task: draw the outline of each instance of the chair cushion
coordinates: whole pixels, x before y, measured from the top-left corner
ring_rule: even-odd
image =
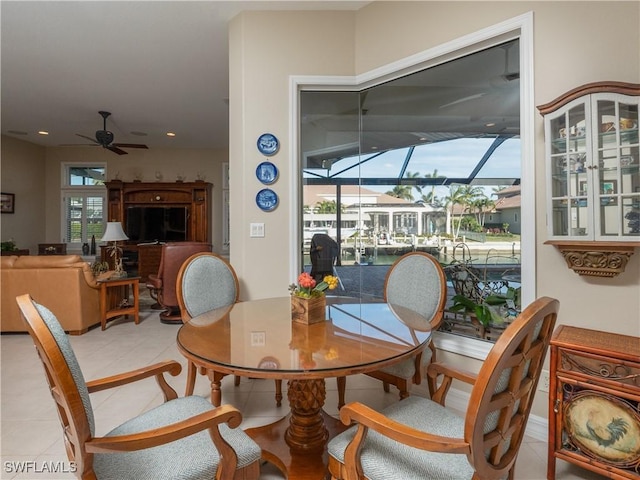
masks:
[[[194,317],[208,311],[235,303],[237,296],[235,275],[223,261],[213,256],[201,256],[190,262],[184,270],[182,282],[182,292],[184,304],[190,316]]]
[[[415,373],[415,358],[411,357],[400,362],[381,369],[381,371],[395,376],[400,378],[411,379]],[[431,361],[432,353],[431,349],[428,347],[422,352],[421,363],[424,366],[428,365]]]
[[[362,464],[365,477],[372,480],[388,480],[405,479],[454,480],[471,479],[474,472],[465,455],[459,454],[443,454],[430,452],[410,447],[370,430],[362,450]],[[382,412],[388,417],[409,426],[426,432],[449,437],[462,438],[464,434],[464,419],[446,408],[430,400],[420,397],[412,396],[388,407]],[[344,464],[344,451],[354,435],[357,427],[352,427],[334,438],[328,445],[328,454]]]
[[[427,258],[420,255],[409,255],[398,261],[389,272],[385,287],[385,298],[387,302],[408,308],[417,312],[430,320],[434,317],[442,307],[440,303],[442,290],[447,287],[442,284],[438,272],[438,267]]]
[[[125,453],[94,454],[94,469],[99,480],[121,480],[125,479],[150,480],[213,479],[219,462],[219,455],[207,430],[162,446]],[[212,405],[200,396],[188,396],[167,402],[128,421],[111,431],[105,436],[113,436],[133,433],[159,427],[185,419],[212,409]],[[232,429],[225,425],[220,425],[220,431],[223,437],[234,449],[238,456],[238,468],[242,468],[260,459],[261,453],[260,447],[240,428]]]

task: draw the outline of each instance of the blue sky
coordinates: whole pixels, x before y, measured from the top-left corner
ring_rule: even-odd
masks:
[[[418,172],[421,178],[437,170],[437,175],[452,178],[468,177],[493,142],[494,138],[460,138],[416,147],[407,168],[407,172]],[[479,178],[521,178],[521,162],[520,137],[515,137],[504,142],[498,147],[477,176]],[[340,174],[339,177],[354,178],[359,176],[363,178],[393,178],[398,177],[409,148],[403,148],[386,152],[368,161],[363,162],[360,168],[352,168]],[[344,158],[335,163],[328,174],[333,175],[358,163],[359,157]],[[436,194],[442,198],[448,191],[447,187],[436,189]],[[388,191],[389,187],[366,187],[379,191]],[[492,193],[492,187],[484,188],[488,196]],[[324,170],[316,171],[317,174],[327,174]],[[364,159],[372,157],[368,154]]]

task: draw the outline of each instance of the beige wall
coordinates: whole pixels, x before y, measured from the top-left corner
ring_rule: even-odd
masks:
[[[292,177],[289,167],[291,152],[290,130],[292,122],[289,98],[289,74],[319,75],[324,74],[353,75],[354,13],[337,12],[246,12],[233,19],[230,26],[230,133],[231,259],[241,281],[241,299],[288,295],[288,286],[293,280],[290,276],[290,265],[296,253],[289,250],[290,227],[295,221],[290,209],[297,198],[293,198],[290,189]],[[280,151],[271,158],[280,171],[279,179],[271,188],[279,195],[280,203],[274,211],[266,213],[257,208],[255,201],[256,194],[264,186],[256,179],[255,170],[258,164],[265,159],[256,148],[256,139],[265,131],[276,135],[281,141]],[[265,238],[249,238],[250,223],[265,223]]]
[[[1,188],[2,192],[15,194],[15,214],[1,214],[0,219],[0,237],[2,241],[14,240],[19,249],[28,248],[32,254],[37,254],[37,245],[44,240],[45,227],[47,220],[43,207],[45,203],[45,175],[43,174],[45,165],[45,149],[30,143],[2,135],[1,142]]]

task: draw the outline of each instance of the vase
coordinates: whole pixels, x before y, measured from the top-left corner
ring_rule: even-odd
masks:
[[[326,321],[326,297],[323,295],[318,297],[304,298],[293,295],[291,297],[291,313],[292,321],[308,325]]]

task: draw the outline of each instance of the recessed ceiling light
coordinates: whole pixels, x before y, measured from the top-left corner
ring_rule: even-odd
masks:
[[[496,125],[496,124],[492,122],[490,123],[485,124],[486,127],[492,127]]]
[[[46,131],[40,130],[42,131],[38,131],[38,134],[43,135],[49,135],[49,133],[50,132]]]
[[[173,132],[167,132],[166,135],[170,137],[174,137],[177,135]]]
[[[131,131],[130,134],[136,136],[147,136],[147,134],[146,132],[136,131]]]

